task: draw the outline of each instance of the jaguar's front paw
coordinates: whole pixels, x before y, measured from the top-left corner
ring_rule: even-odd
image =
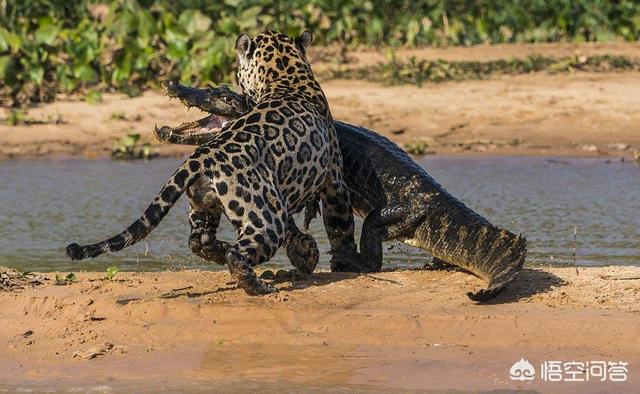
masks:
[[[319,260],[319,253],[316,241],[311,235],[307,234],[299,233],[288,242],[287,247],[287,255],[293,266],[298,270],[300,274],[308,276],[313,272],[317,265]]]

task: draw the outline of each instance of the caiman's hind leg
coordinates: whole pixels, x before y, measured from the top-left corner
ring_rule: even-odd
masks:
[[[219,208],[215,208],[204,211],[195,209],[191,205],[189,213],[189,220],[191,227],[191,233],[189,239],[189,246],[192,252],[203,259],[222,265],[226,265],[226,256],[229,251],[231,246],[228,242],[217,240],[216,235],[219,225],[222,212]]]
[[[382,242],[395,239],[410,237],[419,223],[423,220],[426,213],[426,208],[421,201],[416,200],[409,203],[404,203],[390,206],[372,211],[367,217],[363,224],[360,240],[360,249],[364,263],[367,264],[365,268],[367,272],[379,272],[382,266],[383,253]]]

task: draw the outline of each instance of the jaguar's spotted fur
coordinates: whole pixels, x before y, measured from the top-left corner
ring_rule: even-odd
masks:
[[[265,32],[252,39],[243,33],[235,42],[239,63],[237,78],[242,91],[255,105],[249,112],[225,124],[217,135],[195,151],[174,174],[142,216],[119,235],[99,243],[85,246],[72,244],[67,247],[67,255],[74,260],[97,256],[106,252],[116,252],[140,240],[150,233],[184,192],[188,192],[192,213],[192,226],[207,231],[225,213],[238,233],[237,241],[232,245],[207,241],[217,247],[207,252],[212,259],[224,259],[241,287],[250,294],[265,294],[275,290],[257,278],[252,267],[271,258],[285,239],[285,231],[291,215],[301,210],[306,201],[318,193],[322,196],[324,221],[331,247],[333,270],[339,270],[345,264],[352,266],[359,258],[353,236],[353,216],[342,174],[342,160],[333,122],[325,97],[310,68],[305,53],[312,40],[311,33],[307,32],[294,39],[278,32]],[[215,232],[205,236],[215,239]]]

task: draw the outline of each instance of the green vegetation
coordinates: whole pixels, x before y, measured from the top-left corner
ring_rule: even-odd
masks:
[[[120,271],[118,267],[112,266],[111,266],[107,268],[105,278],[110,281],[112,281],[116,274]]]
[[[136,122],[142,120],[142,116],[143,115],[137,114],[133,117],[128,117],[124,112],[120,111],[121,112],[112,112],[110,117],[112,120],[127,121],[134,121]]]
[[[140,134],[127,134],[119,139],[116,143],[114,148],[111,153],[111,158],[119,160],[134,160],[139,159],[148,160],[154,158],[156,155],[152,153],[151,146],[149,143],[140,144]]]
[[[46,119],[37,119],[29,116],[27,111],[23,109],[17,108],[12,108],[7,111],[7,116],[5,120],[7,125],[11,126],[22,125],[45,124],[61,124],[65,123],[60,114],[58,114],[54,117],[49,115]]]
[[[70,273],[63,277],[56,273],[55,278],[55,284],[58,285],[68,285],[77,282],[77,278],[75,274],[74,273]]]
[[[406,152],[412,155],[413,155],[419,156],[427,154],[429,146],[425,141],[421,141],[419,140],[417,141],[405,143],[403,147]]]
[[[270,28],[296,35],[306,27],[315,32],[317,43],[337,43],[344,48],[354,45],[466,45],[503,42],[598,41],[617,39],[635,41],[640,38],[640,3],[633,0],[604,1],[600,0],[419,0],[415,1],[295,0],[279,1],[257,0],[177,0],[169,2],[157,0],[19,0],[0,2],[0,104],[14,106],[33,102],[53,100],[58,92],[87,94],[87,102],[100,102],[100,91],[121,91],[133,96],[149,85],[167,77],[179,77],[183,83],[202,84],[212,81],[229,82],[231,73],[234,41],[240,31],[252,33]]]
[[[349,68],[338,65],[326,72],[325,78],[365,79],[393,84],[414,84],[421,85],[425,82],[459,81],[473,79],[481,79],[498,74],[520,74],[543,71],[554,73],[581,71],[601,72],[606,71],[640,70],[640,59],[634,59],[622,56],[601,55],[593,56],[575,56],[559,58],[532,55],[522,59],[498,60],[482,62],[472,61],[417,60],[414,56],[406,62],[399,62],[392,52],[388,55],[388,60],[369,67],[355,68]]]

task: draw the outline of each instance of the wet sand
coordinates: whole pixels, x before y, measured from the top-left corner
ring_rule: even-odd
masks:
[[[371,128],[402,144],[421,142],[429,153],[477,155],[614,156],[633,159],[635,150],[640,150],[640,114],[637,110],[640,99],[640,72],[608,73],[579,72],[553,75],[541,72],[527,75],[498,76],[485,80],[435,84],[391,86],[356,80],[335,80],[321,81],[335,119],[341,120]],[[128,133],[141,133],[143,141],[151,142],[157,152],[163,155],[185,155],[194,148],[160,144],[153,138],[153,125],[175,125],[202,117],[203,113],[194,108],[189,112],[176,100],[171,101],[158,90],[149,90],[139,97],[131,98],[117,94],[105,94],[102,104],[92,105],[73,97],[28,109],[28,116],[33,120],[60,120],[59,124],[54,123],[8,126],[4,121],[0,126],[0,158],[60,157],[75,156],[93,158],[107,156],[118,138]],[[578,45],[570,44],[481,46],[465,48],[398,50],[397,57],[401,60],[410,57],[455,60],[481,60],[508,59],[535,54],[550,56],[609,54],[640,57],[640,45],[633,43]],[[349,53],[347,67],[359,67],[384,60],[384,50]],[[319,48],[312,57],[313,67],[319,74],[333,63],[335,53]]]
[[[166,389],[183,392],[277,390],[299,391],[309,389],[325,392],[522,389],[549,392],[637,392],[640,388],[640,268],[624,267],[595,268],[550,268],[525,270],[517,282],[490,304],[478,305],[467,299],[465,292],[483,285],[478,279],[461,272],[423,271],[400,271],[361,275],[318,272],[308,281],[278,283],[280,293],[264,297],[248,297],[234,286],[226,272],[187,271],[154,273],[118,273],[114,281],[106,281],[101,273],[78,273],[78,282],[64,286],[54,285],[54,274],[34,274],[44,285],[0,292],[0,389],[108,390],[151,391]],[[522,357],[538,368],[543,361],[629,361],[628,382],[549,383],[541,381],[539,374],[533,382],[514,382],[509,379],[509,367]]]

